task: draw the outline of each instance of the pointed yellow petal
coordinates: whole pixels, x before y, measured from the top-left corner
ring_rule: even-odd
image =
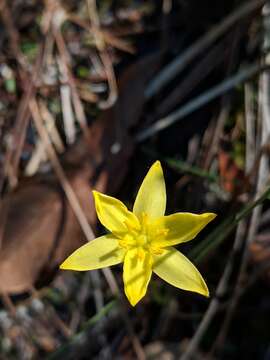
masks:
[[[93,191],[95,201],[95,205],[98,217],[100,221],[107,229],[116,234],[126,232],[128,231],[127,223],[129,227],[139,228],[139,224],[138,220],[134,214],[128,210],[124,204],[119,200],[113,197],[108,196],[103,194],[96,191]]]
[[[197,214],[187,213],[176,213],[171,215],[162,217],[156,220],[151,224],[152,228],[157,229],[165,229],[165,233],[164,237],[158,235],[153,241],[154,244],[161,247],[170,246],[189,241],[196,237],[199,232],[211,221],[216,217],[216,214],[212,213]]]
[[[152,166],[145,177],[138,192],[134,205],[133,210],[136,216],[140,218],[141,214],[145,213],[151,217],[151,218],[155,218],[164,215],[166,207],[166,191],[164,178],[162,168],[160,162],[156,161]]]
[[[145,252],[141,249],[134,248],[130,250],[126,253],[124,261],[123,276],[124,285],[125,289],[125,293],[128,299],[132,306],[134,306],[145,296],[152,272],[152,257],[150,253]]]
[[[205,296],[209,296],[209,292],[206,284],[204,280],[199,272],[193,264],[180,252],[173,248],[168,248],[163,251],[162,255],[154,255],[154,259],[153,270],[158,276],[170,284],[178,288],[194,292],[201,294]]]
[[[70,270],[75,270],[79,271],[92,270],[110,266],[123,262],[124,257],[126,251],[118,245],[118,240],[110,234],[97,238],[82,246],[72,253],[60,266],[61,269]]]

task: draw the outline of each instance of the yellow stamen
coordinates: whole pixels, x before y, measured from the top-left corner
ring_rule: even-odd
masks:
[[[129,232],[133,232],[139,230],[137,225],[136,223],[129,220],[125,220],[124,223],[127,228]]]
[[[138,248],[137,249],[137,256],[139,259],[139,260],[143,261],[145,256],[145,251],[140,247]]]
[[[136,243],[133,236],[129,234],[126,234],[120,241],[119,239],[119,244],[121,247],[128,248],[128,247],[136,245]]]
[[[157,247],[155,247],[151,246],[150,248],[150,252],[155,255],[161,255],[164,251],[165,250]]]
[[[127,242],[123,239],[119,240],[118,241],[119,246],[123,248],[127,248],[128,246]]]
[[[169,229],[163,228],[162,229],[158,229],[156,232],[156,237],[166,237],[168,235],[169,231]]]
[[[145,233],[147,229],[148,219],[149,219],[148,215],[144,212],[142,214],[141,225],[141,229],[143,233]]]

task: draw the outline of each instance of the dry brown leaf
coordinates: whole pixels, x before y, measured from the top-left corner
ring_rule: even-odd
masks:
[[[220,150],[218,154],[219,167],[221,182],[221,184],[226,191],[233,194],[237,193],[243,185],[244,179],[244,174],[243,170],[238,167],[234,160],[229,154],[222,150]]]
[[[0,287],[0,292],[21,292],[30,289],[40,276],[41,272],[46,273],[53,271],[59,262],[73,250],[82,244],[84,240],[78,223],[56,179],[49,181],[38,181],[35,178],[25,184],[23,182],[19,187],[16,192],[10,194],[3,200],[2,211],[8,211],[7,221],[4,232],[2,247],[0,254],[0,274],[1,278]],[[71,183],[90,222],[94,223],[95,217],[90,188],[88,184],[88,180],[81,169],[68,176]]]
[[[1,206],[1,219],[5,219],[0,226],[4,229],[0,257],[0,292],[14,294],[30,290],[34,284],[46,282],[64,259],[69,254],[86,240],[83,235],[78,222],[67,200],[55,175],[44,174],[21,181],[16,190],[3,198]],[[133,144],[128,135],[128,129],[138,123],[143,107],[143,91],[145,83],[153,73],[159,64],[160,55],[147,57],[145,60],[131,66],[123,75],[120,80],[119,100],[114,107],[103,112],[101,116],[90,130],[89,143],[87,144],[81,139],[63,155],[62,164],[68,179],[74,190],[89,222],[94,226],[96,221],[96,216],[91,193],[91,186],[100,191],[112,193],[118,189],[128,168],[128,161],[133,151]]]

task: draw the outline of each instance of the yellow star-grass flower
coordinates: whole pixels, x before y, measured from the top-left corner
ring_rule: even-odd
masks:
[[[166,205],[166,193],[164,177],[160,162],[156,161],[149,170],[138,192],[132,212],[128,210],[122,202],[112,197],[93,191],[96,209],[99,220],[111,233],[100,237],[84,245],[71,254],[61,265],[61,269],[82,271],[98,269],[123,262],[123,277],[125,293],[130,303],[134,306],[143,298],[146,293],[149,281],[153,272],[172,285],[178,288],[199,293],[205,296],[210,296],[206,283],[197,269],[186,257],[171,246],[192,240],[216,215],[212,213],[197,214],[187,213],[177,213],[164,217]]]

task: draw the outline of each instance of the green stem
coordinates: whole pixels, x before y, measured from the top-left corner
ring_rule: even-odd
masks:
[[[258,199],[254,201],[249,203],[241,210],[236,213],[225,220],[207,237],[197,246],[189,253],[190,257],[197,263],[201,261],[212,251],[221,243],[226,239],[228,235],[232,232],[240,221],[250,214],[255,207],[263,203],[263,201],[267,199],[270,195],[270,187],[267,188]]]
[[[142,150],[143,152],[152,158],[156,158],[161,160],[162,161],[170,167],[181,173],[186,174],[188,174],[204,178],[211,182],[216,182],[216,184],[219,180],[219,177],[214,173],[206,171],[197,166],[191,165],[179,159],[174,159],[167,157],[163,156],[155,151],[143,145]]]
[[[79,346],[84,338],[91,328],[95,325],[104,317],[118,304],[118,300],[113,300],[107,304],[95,315],[88,320],[84,325],[82,330],[78,333],[71,337],[69,341],[54,352],[46,359],[48,360],[58,360],[63,359],[70,358],[70,355],[74,349]]]
[[[196,166],[192,166],[183,161],[179,160],[172,159],[170,158],[164,157],[160,159],[162,160],[169,166],[181,172],[182,173],[188,173],[192,175],[204,178],[212,182],[218,182],[219,179],[217,175],[213,173],[204,170]]]

